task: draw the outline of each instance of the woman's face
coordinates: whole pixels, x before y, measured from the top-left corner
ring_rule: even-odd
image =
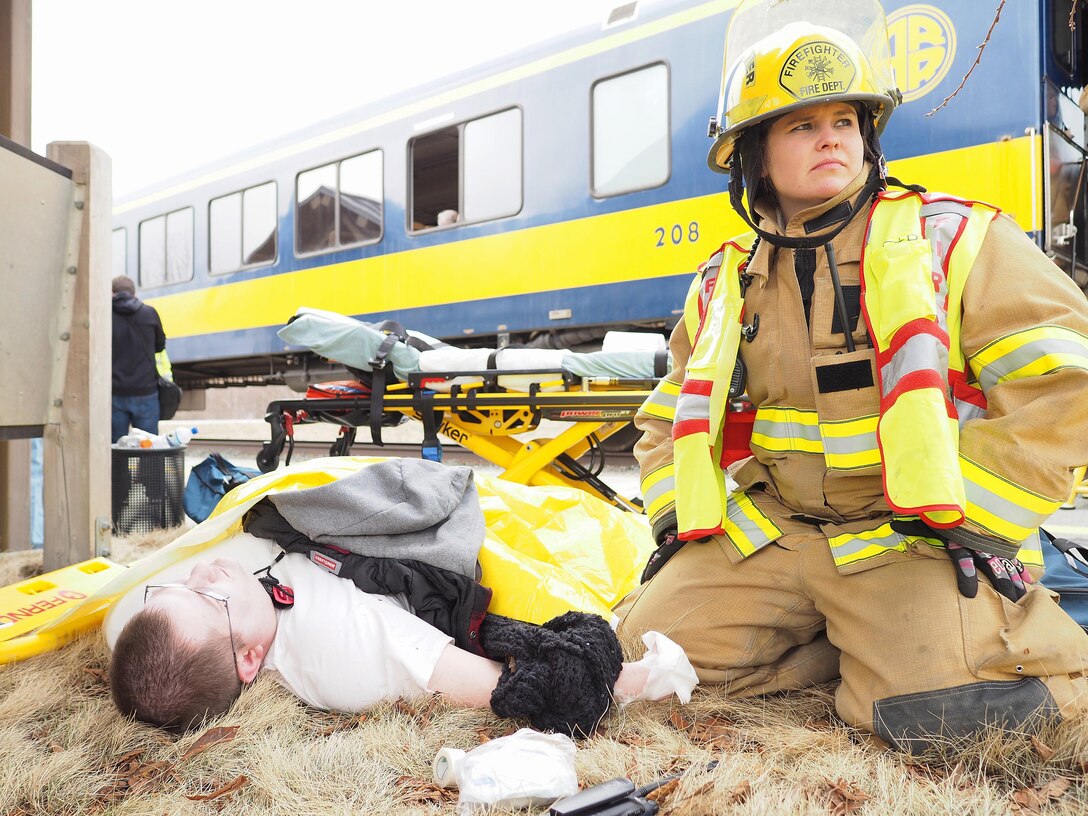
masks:
[[[765,137],[765,173],[774,186],[784,218],[788,219],[801,210],[823,203],[840,193],[861,171],[864,159],[864,144],[859,128],[857,110],[853,104],[845,102],[831,102],[808,106],[788,113],[772,121]]]

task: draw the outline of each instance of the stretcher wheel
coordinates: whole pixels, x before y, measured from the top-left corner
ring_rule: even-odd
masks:
[[[274,443],[266,443],[256,457],[256,463],[259,470],[263,473],[267,473],[277,469],[279,464],[279,456],[282,449],[281,445],[277,450]]]

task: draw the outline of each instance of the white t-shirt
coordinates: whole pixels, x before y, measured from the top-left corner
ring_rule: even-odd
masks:
[[[426,686],[443,651],[454,639],[410,613],[394,598],[361,592],[351,581],[330,574],[309,562],[303,554],[287,554],[272,570],[272,575],[295,590],[295,603],[291,608],[277,611],[277,634],[261,668],[302,700],[317,708],[354,713],[382,700],[414,697],[429,692]],[[234,558],[253,571],[270,564],[281,551],[274,542],[244,533],[162,571],[151,583],[178,581],[187,576],[194,562],[224,557]],[[111,649],[125,623],[141,607],[144,589],[141,583],[120,599],[108,615],[103,627]]]

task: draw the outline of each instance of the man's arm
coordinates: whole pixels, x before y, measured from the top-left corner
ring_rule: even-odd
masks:
[[[443,695],[453,702],[474,707],[487,707],[490,703],[491,694],[498,683],[501,674],[502,664],[461,649],[450,643],[442,652],[427,684],[429,690]]]
[[[161,319],[156,310],[150,307],[154,317],[155,345],[155,352],[158,353],[165,350],[166,339],[163,328],[161,323]]]
[[[449,644],[441,654],[427,685],[428,689],[443,696],[456,703],[473,707],[489,707],[491,695],[499,681],[502,669],[502,664],[474,654]],[[648,681],[655,678],[654,669],[655,664],[645,658],[635,663],[624,663],[615,686],[617,700],[657,699],[674,693],[675,689],[670,687],[655,691],[651,696],[645,696]]]

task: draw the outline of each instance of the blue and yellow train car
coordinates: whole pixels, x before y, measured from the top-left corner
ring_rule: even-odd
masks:
[[[722,241],[742,229],[723,192],[725,179],[706,170],[707,120],[716,108],[724,34],[735,0],[667,0],[641,8],[635,1],[619,5],[605,24],[366,107],[115,204],[114,274],[129,274],[163,318],[177,377],[185,386],[278,381],[299,359],[275,335],[300,305],[323,308],[370,320],[392,319],[428,334],[467,345],[497,345],[508,341],[571,347],[592,341],[610,327],[666,330],[677,320],[690,274]],[[1084,116],[1077,104],[1088,68],[1083,9],[1069,28],[1071,0],[1020,0],[1007,4],[993,26],[998,0],[935,0],[931,3],[885,2],[897,81],[905,97],[883,139],[893,174],[905,181],[997,203],[1079,280],[1085,273]],[[968,79],[959,87],[985,41],[985,51]]]

